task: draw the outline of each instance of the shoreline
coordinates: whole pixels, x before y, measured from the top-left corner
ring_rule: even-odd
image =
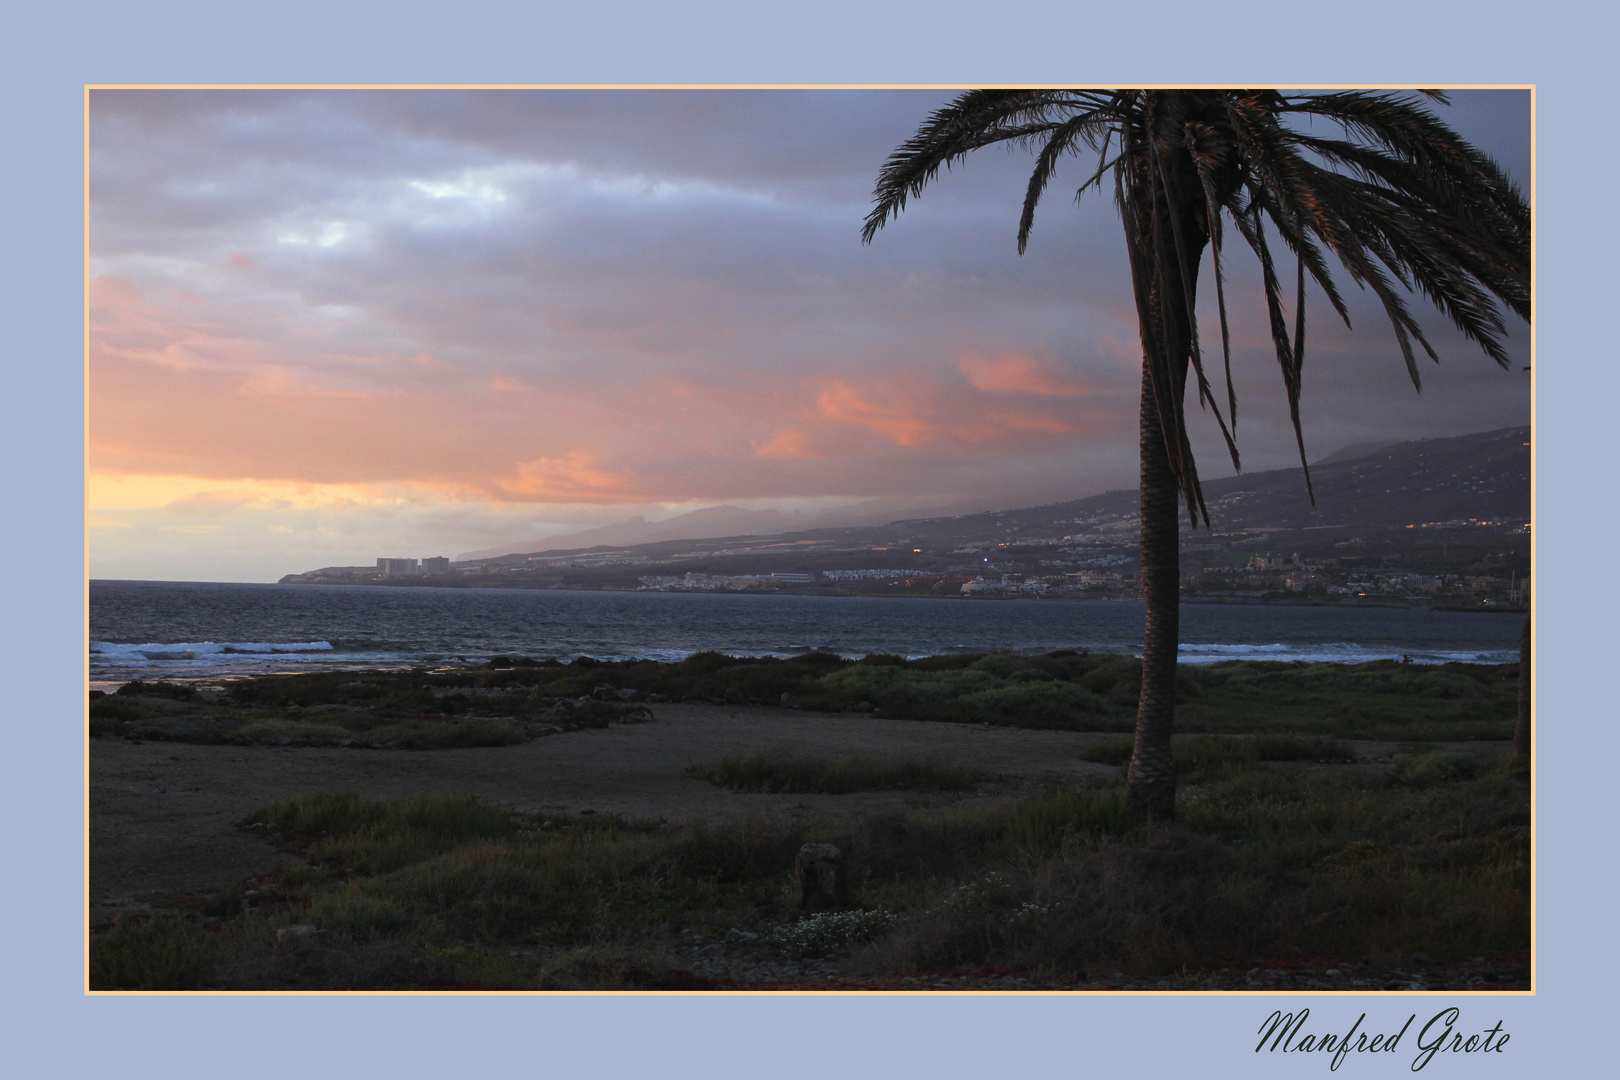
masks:
[[[778,588],[767,590],[684,588],[680,589],[623,588],[619,589],[598,586],[509,584],[450,580],[306,581],[292,580],[294,574],[272,583],[244,583],[282,586],[405,589],[493,590],[500,591],[623,594],[657,593],[661,594],[788,597],[873,598],[924,601],[972,601],[1067,602],[1121,604],[1143,604],[1141,596],[1072,594],[1049,596],[1005,594],[978,595]],[[1181,596],[1182,606],[1301,607],[1355,610],[1359,609],[1529,614],[1529,607],[1448,604],[1404,603],[1393,598],[1371,601],[1312,598],[1268,598],[1215,595]],[[229,584],[233,583],[187,582],[182,584]]]
[[[161,681],[188,685],[207,686],[257,678],[348,673],[357,675],[410,673],[451,674],[484,670],[497,656],[425,656],[394,661],[358,660],[349,663],[337,658],[296,666],[252,668],[224,668],[202,671],[155,668],[134,668],[88,673],[86,688],[92,696],[114,693],[119,687],[137,681]],[[1245,653],[1195,652],[1178,656],[1178,666],[1200,668],[1219,663],[1252,662],[1329,665],[1348,667],[1393,661],[1431,669],[1455,663],[1488,667],[1518,663],[1518,657],[1501,649],[1502,659],[1436,657],[1419,652],[1403,653],[1394,650],[1355,657],[1331,657],[1302,646],[1298,654],[1273,654],[1256,649]],[[815,649],[797,653],[695,650],[677,659],[632,655],[609,656],[582,654],[577,656],[539,657],[518,656],[523,662],[570,664],[577,660],[600,665],[645,664],[674,667],[703,652],[713,651],[737,660],[791,660],[801,656],[828,655],[856,663],[873,654],[847,654]],[[946,657],[974,658],[988,656],[1032,657],[1050,654],[1037,651],[987,650],[906,655],[907,661]],[[1140,660],[1140,650],[1078,650],[1083,655],[1116,657]],[[1193,644],[1190,648],[1220,648],[1225,646]]]

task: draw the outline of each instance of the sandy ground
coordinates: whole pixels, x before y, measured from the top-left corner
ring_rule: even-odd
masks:
[[[679,822],[731,820],[761,814],[832,816],[896,809],[1017,798],[1049,780],[1068,781],[1116,770],[1077,759],[1080,748],[1118,735],[1042,731],[811,713],[767,708],[664,704],[654,707],[655,722],[576,731],[509,747],[424,751],[219,746],[99,739],[90,742],[90,925],[104,924],[121,911],[142,910],[142,898],[157,892],[227,885],[266,871],[284,857],[263,840],[233,827],[247,812],[274,799],[311,790],[349,788],[372,798],[432,792],[471,793],[516,810],[593,810]],[[980,768],[1008,778],[971,793],[863,793],[833,796],[737,794],[685,775],[686,766],[752,750],[799,752],[809,756],[932,761]]]

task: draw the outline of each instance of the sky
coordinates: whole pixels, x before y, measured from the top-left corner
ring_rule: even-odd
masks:
[[[89,96],[89,552],[91,577],[264,582],[318,567],[464,552],[641,516],[654,520],[719,504],[814,511],[861,503],[911,511],[1040,505],[1135,485],[1140,351],[1120,223],[1108,197],[1073,198],[1091,159],[1068,160],[1043,201],[1026,254],[1016,252],[1018,214],[1032,159],[1023,151],[986,148],[938,179],[867,246],[858,235],[881,163],[952,90],[414,90],[93,90]],[[1511,371],[1496,367],[1431,309],[1417,310],[1441,356],[1416,393],[1377,305],[1340,274],[1355,330],[1338,323],[1319,294],[1313,298],[1301,414],[1312,461],[1351,443],[1453,435],[1530,422],[1529,327],[1510,318]],[[1240,447],[1247,472],[1298,464],[1253,259],[1227,248]],[[1530,97],[1528,91],[1460,91],[1437,113],[1530,188]],[[1193,419],[1204,478],[1233,474],[1212,418]]]

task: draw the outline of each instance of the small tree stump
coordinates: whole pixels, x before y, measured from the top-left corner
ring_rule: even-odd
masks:
[[[834,844],[811,844],[803,845],[795,859],[795,877],[799,910],[809,913],[842,909],[847,903],[847,870],[842,852]]]

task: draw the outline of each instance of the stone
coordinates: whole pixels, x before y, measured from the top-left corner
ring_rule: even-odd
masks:
[[[796,856],[794,869],[798,906],[803,912],[838,911],[847,905],[847,866],[842,852],[833,844],[811,843],[803,846]]]
[[[284,927],[278,928],[276,932],[276,942],[278,947],[300,944],[313,940],[321,931],[312,924],[293,924]]]

